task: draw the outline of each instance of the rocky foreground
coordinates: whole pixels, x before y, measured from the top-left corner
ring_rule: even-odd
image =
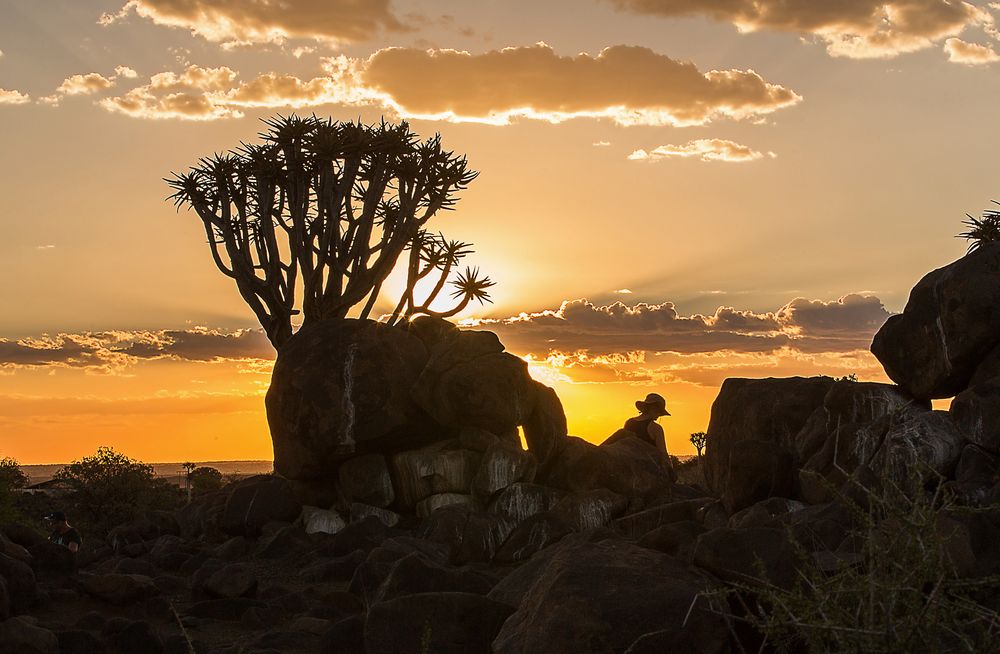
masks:
[[[904,313],[889,320],[872,347],[896,385],[816,378],[726,380],[713,407],[702,485],[670,484],[669,462],[649,444],[630,437],[599,447],[567,435],[559,402],[490,336],[426,321],[402,335],[360,322],[334,339],[308,333],[281,354],[268,400],[279,476],[258,476],[197,498],[178,513],[155,513],[115,529],[104,543],[90,539],[76,560],[18,524],[0,527],[0,645],[3,652],[391,652],[611,653],[756,651],[762,639],[710,600],[716,588],[738,588],[742,594],[794,587],[807,569],[832,574],[864,564],[866,544],[857,531],[875,500],[887,492],[944,498],[949,502],[926,528],[947,554],[942,567],[973,583],[1000,572],[1000,334],[1000,246],[990,245],[924,278],[915,289]],[[310,368],[305,362],[322,350],[342,367]],[[958,394],[949,411],[932,411],[930,399]],[[995,588],[980,599],[993,611],[1000,607]],[[527,439],[527,451],[518,442],[519,425]]]

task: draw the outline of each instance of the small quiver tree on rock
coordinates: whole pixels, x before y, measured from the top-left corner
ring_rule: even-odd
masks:
[[[369,125],[293,115],[266,120],[260,143],[243,145],[231,152],[204,158],[197,165],[166,180],[174,190],[174,204],[194,209],[204,226],[212,257],[221,272],[234,280],[241,295],[253,311],[274,347],[281,348],[293,335],[293,317],[301,314],[302,328],[329,318],[342,319],[352,313],[365,320],[372,312],[385,280],[408,249],[406,289],[388,320],[389,325],[418,314],[437,314],[430,307],[450,280],[457,305],[436,315],[455,315],[473,300],[488,301],[491,281],[472,268],[457,272],[459,260],[471,252],[469,245],[430,232],[424,227],[439,211],[453,209],[457,196],[478,174],[467,167],[466,158],[443,149],[439,134],[421,143],[406,123]],[[415,285],[436,272],[439,278],[425,297],[418,298]]]
[[[268,119],[260,142],[200,160],[198,165],[169,179],[176,205],[193,209],[202,222],[215,265],[234,282],[278,352],[266,403],[277,473],[325,494],[342,461],[362,453],[389,454],[446,438],[464,428],[481,429],[518,443],[517,427],[524,426],[526,439],[542,459],[555,453],[566,434],[565,417],[556,394],[530,378],[525,361],[506,352],[494,333],[462,331],[447,321],[473,301],[487,302],[493,282],[471,267],[460,271],[458,263],[472,251],[467,243],[450,241],[425,226],[439,212],[453,209],[458,195],[476,176],[463,157],[443,149],[439,135],[421,142],[405,123],[372,125],[292,116]],[[371,320],[384,282],[397,266],[405,271],[406,286],[387,317]],[[453,305],[441,310],[440,302],[450,283]],[[314,493],[312,503],[327,501]]]

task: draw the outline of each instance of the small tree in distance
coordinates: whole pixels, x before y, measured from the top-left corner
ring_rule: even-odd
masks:
[[[706,445],[707,441],[707,432],[695,432],[690,435],[690,442],[695,446],[699,459],[702,455],[702,452]]]
[[[469,245],[427,231],[424,225],[440,211],[452,209],[459,193],[479,174],[469,169],[465,158],[443,149],[439,134],[421,143],[406,123],[369,125],[293,115],[268,119],[259,144],[243,144],[235,151],[202,159],[197,166],[166,180],[175,191],[171,197],[177,206],[193,208],[203,223],[214,262],[221,272],[232,279],[277,349],[293,335],[293,316],[302,314],[302,326],[329,318],[344,318],[357,306],[359,318],[369,317],[384,282],[405,250],[409,250],[406,289],[389,319],[390,324],[419,313],[452,316],[473,301],[487,302],[492,282],[471,267],[458,274],[458,262],[471,252]],[[456,307],[439,313],[429,308],[450,280]],[[436,272],[439,276],[426,297],[417,298],[416,284]]]
[[[0,458],[0,488],[6,490],[10,490],[27,487],[30,481],[27,476],[21,469],[19,464],[15,459],[8,457]]]
[[[70,463],[58,471],[53,478],[63,481],[72,491],[70,498],[74,506],[74,517],[98,532],[105,532],[112,527],[133,519],[146,510],[174,508],[178,501],[180,489],[162,479],[156,479],[151,465],[132,459],[110,447],[99,447],[95,454]]]
[[[189,482],[194,494],[200,494],[220,489],[225,484],[222,473],[218,469],[208,466],[201,466],[194,469],[189,476]]]
[[[25,487],[29,484],[29,480],[15,459],[3,456],[0,460],[0,522],[15,521],[20,517],[16,507],[14,490]]]

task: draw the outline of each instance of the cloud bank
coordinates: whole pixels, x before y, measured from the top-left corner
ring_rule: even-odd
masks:
[[[722,351],[749,352],[770,352],[783,348],[792,348],[805,352],[848,352],[868,348],[874,334],[889,315],[878,297],[851,294],[830,302],[797,298],[775,311],[761,313],[721,306],[711,315],[680,315],[671,301],[658,304],[640,303],[630,306],[621,302],[600,306],[583,299],[563,302],[558,309],[524,314],[508,318],[471,321],[467,326],[477,326],[497,332],[503,342],[513,351],[545,357],[552,351],[570,352],[583,351],[602,354],[643,351],[648,352],[674,352],[686,354]]]
[[[718,385],[726,376],[743,375],[755,376],[855,372],[867,378],[881,378],[881,368],[867,350],[873,335],[889,315],[877,296],[851,294],[833,301],[796,298],[775,311],[757,312],[721,306],[711,314],[681,315],[672,302],[596,305],[584,299],[564,301],[558,308],[504,318],[465,321],[465,328],[494,330],[510,351],[525,358],[537,378],[548,383],[664,383],[681,381],[701,385]],[[0,373],[66,368],[101,374],[129,374],[132,367],[147,361],[165,361],[183,364],[238,362],[240,371],[267,373],[276,353],[260,329],[228,330],[197,328],[187,330],[90,332],[0,341]]]
[[[977,25],[993,26],[992,16],[984,9],[960,0],[839,0],[835,2],[823,0],[605,0],[620,10],[638,14],[668,17],[701,16],[732,24],[742,32],[769,30],[798,33],[814,37],[824,45],[832,56],[855,58],[888,58],[931,47],[945,38],[957,36],[967,27]]]
[[[141,360],[162,359],[192,362],[209,362],[223,360],[273,360],[275,351],[260,329],[228,331],[215,329],[197,328],[189,330],[121,331],[89,332],[74,334],[61,334],[16,340],[0,339],[0,369],[53,367],[90,369],[102,372],[116,372]]]
[[[383,31],[402,31],[406,28],[391,9],[389,0],[285,0],[281,1],[205,0],[130,0],[117,12],[102,15],[100,22],[107,26],[125,18],[132,12],[159,25],[187,29],[199,37],[228,46],[283,42],[290,38],[306,38],[332,42],[354,42],[368,40]]]
[[[521,118],[559,122],[575,118],[608,118],[622,125],[699,125],[720,119],[758,118],[799,102],[802,98],[791,89],[769,82],[752,70],[713,70],[702,73],[694,64],[678,61],[643,47],[613,45],[594,55],[561,56],[545,43],[474,54],[452,50],[422,50],[410,48],[385,48],[364,59],[341,57],[325,59],[323,65],[327,75],[306,80],[290,75],[271,72],[240,83],[233,69],[191,66],[181,73],[159,73],[146,84],[103,102],[106,108],[140,118],[175,118],[206,120],[241,116],[245,107],[308,107],[327,104],[378,106],[400,117],[502,125]]]

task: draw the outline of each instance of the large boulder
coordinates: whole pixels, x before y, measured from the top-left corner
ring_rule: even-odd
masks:
[[[518,609],[504,624],[493,644],[495,654],[525,654],[539,652],[581,652],[615,654],[626,651],[632,643],[649,631],[670,630],[676,642],[693,632],[703,638],[702,651],[719,651],[728,639],[724,619],[708,611],[697,596],[710,585],[707,579],[665,554],[617,540],[594,542],[563,540],[538,570],[535,580],[517,603]],[[493,597],[505,597],[501,589]]]
[[[387,601],[404,595],[429,592],[463,592],[485,595],[491,590],[493,583],[488,577],[468,567],[453,567],[439,563],[418,552],[414,552],[399,559],[393,564],[384,580],[378,588],[374,601],[379,602]]]
[[[540,551],[552,545],[571,533],[573,529],[564,518],[552,511],[546,511],[532,515],[518,524],[494,555],[494,561],[501,564],[514,563],[524,561],[530,558]]]
[[[342,492],[348,502],[357,502],[377,507],[385,508],[392,504],[395,498],[395,494],[387,462],[384,456],[380,454],[367,454],[347,460],[340,466],[338,475]]]
[[[994,454],[1000,454],[1000,377],[995,377],[972,386],[957,395],[951,403],[950,412],[956,423],[969,441]]]
[[[376,604],[370,608],[364,630],[365,651],[383,654],[407,654],[424,651],[439,654],[490,654],[492,640],[512,611],[510,607],[477,594],[458,592],[429,592],[407,595]]]
[[[390,461],[390,468],[399,506],[409,510],[422,500],[436,494],[452,493],[469,494],[482,457],[479,452],[463,449],[450,449],[450,442],[440,442],[421,449],[401,452],[393,456]]]
[[[892,480],[901,486],[911,481],[924,482],[951,477],[966,442],[964,436],[955,425],[948,412],[919,410],[905,411],[899,419],[891,419],[884,441],[874,456],[869,466],[880,478]]]
[[[988,243],[947,266],[928,273],[913,288],[903,312],[889,318],[875,336],[871,348],[890,378],[914,396],[922,398],[945,398],[953,396],[967,388],[978,366],[1000,342],[1000,243]]]
[[[30,566],[24,562],[4,554],[0,554],[0,577],[4,578],[9,600],[9,609],[11,613],[16,614],[27,612],[35,602],[37,594],[36,576]]]
[[[562,496],[562,492],[543,485],[519,482],[511,485],[499,494],[489,507],[492,512],[504,515],[519,523],[529,517],[552,508]]]
[[[801,565],[800,558],[787,532],[780,529],[756,528],[745,529],[717,528],[699,536],[694,547],[693,558],[696,565],[723,579],[745,584],[752,583],[772,584],[784,588],[790,588],[798,578],[797,570]]]
[[[840,380],[830,386],[821,406],[815,410],[794,440],[793,447],[796,460],[800,462],[806,461],[825,446],[840,432],[847,433],[907,407],[918,407],[930,410],[930,401],[916,399],[897,386],[888,384]]]
[[[519,446],[498,440],[484,452],[479,468],[473,481],[473,489],[484,497],[488,498],[518,482],[530,482],[534,480],[536,469],[536,462],[534,456]]]
[[[60,650],[58,637],[51,631],[39,627],[25,618],[11,618],[0,623],[0,644],[3,652],[11,654],[59,654]]]
[[[739,510],[771,495],[789,496],[797,482],[797,436],[814,412],[821,407],[834,381],[829,377],[749,379],[733,378],[725,380],[712,407],[704,463],[706,480],[710,489],[721,497],[729,511]]]
[[[538,382],[533,382],[536,398],[534,409],[523,424],[523,433],[529,451],[533,453],[540,466],[545,467],[556,458],[566,444],[568,432],[567,420],[560,400],[553,389]]]
[[[427,434],[420,428],[428,422],[414,402],[410,392],[427,360],[427,351],[422,341],[405,330],[368,320],[325,320],[300,330],[279,350],[266,400],[267,416],[274,447],[275,470],[284,476],[295,479],[319,479],[331,477],[339,462],[359,452],[371,452],[419,446]]]
[[[995,455],[974,444],[968,444],[964,448],[957,464],[954,476],[954,481],[949,483],[949,487],[963,502],[975,505],[983,502],[1000,481],[1000,456]]]
[[[494,333],[485,331],[456,331],[445,333],[431,345],[429,360],[413,386],[413,397],[420,406],[440,424],[455,428],[480,428],[496,434],[504,434],[514,430],[533,414],[537,398],[537,392],[524,360],[503,351],[504,347]]]
[[[159,590],[153,581],[148,576],[133,574],[103,574],[81,573],[76,577],[82,589],[88,594],[96,598],[115,605],[129,605],[160,594]]]
[[[898,408],[892,413],[868,423],[855,423],[843,425],[835,431],[822,448],[803,465],[800,474],[801,497],[812,504],[829,501],[851,476],[860,469],[865,469],[880,479],[904,488],[936,479],[949,477],[958,461],[965,443],[965,438],[947,412],[928,410],[917,404]]]
[[[578,439],[570,439],[552,467],[549,483],[575,491],[606,489],[630,497],[640,497],[651,493],[671,484],[674,478],[669,460],[664,453],[651,444],[637,437],[626,437],[621,439],[595,446]]]
[[[290,522],[296,519],[301,512],[302,507],[288,482],[280,477],[265,475],[259,475],[239,482],[226,501],[220,520],[220,527],[227,534],[234,536],[258,536],[266,523],[275,521]]]

